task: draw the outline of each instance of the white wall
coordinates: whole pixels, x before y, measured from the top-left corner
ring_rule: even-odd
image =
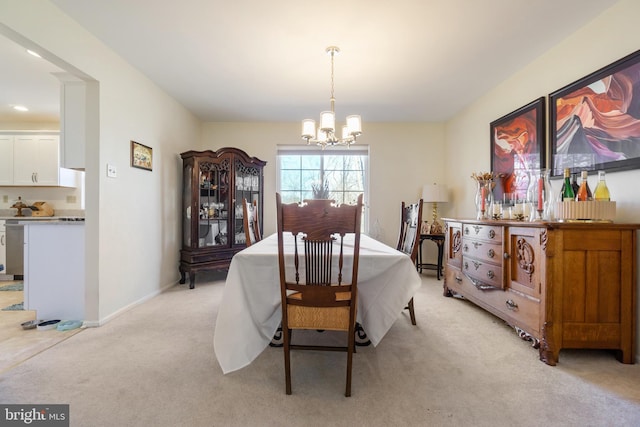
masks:
[[[60,59],[74,66],[99,83],[99,104],[95,106],[95,137],[88,139],[86,147],[86,181],[87,275],[86,285],[87,319],[95,322],[104,321],[126,307],[151,296],[177,281],[180,240],[181,165],[178,154],[199,145],[200,122],[184,108],[48,1],[30,0],[5,0],[0,3],[0,22]],[[153,172],[130,167],[130,140],[134,140],[153,148]],[[117,166],[117,178],[106,178],[106,162]]]
[[[471,172],[490,171],[490,156],[489,123],[541,96],[551,93],[639,49],[640,29],[636,21],[640,13],[640,3],[636,0],[622,0],[578,31],[501,84],[446,124],[446,176],[453,189],[452,217],[474,217],[474,183],[470,178]],[[613,200],[617,202],[617,222],[638,222],[640,207],[640,198],[634,183],[640,181],[640,170],[607,173],[607,182]],[[558,192],[560,181],[553,180],[554,189]],[[595,178],[590,176],[591,186],[595,189]]]
[[[399,231],[400,213],[400,205],[402,201],[416,201],[421,197],[422,187],[425,183],[444,182],[444,124],[396,123],[368,123],[363,123],[363,135],[358,138],[358,144],[370,145],[370,200],[366,201],[370,210],[371,226],[378,220],[381,231],[379,239],[390,245],[395,247]],[[231,146],[243,149],[250,155],[268,161],[265,170],[264,227],[263,234],[268,235],[276,231],[275,203],[276,179],[276,160],[277,144],[305,144],[300,135],[301,123],[204,123],[201,150],[215,150],[225,146]],[[430,216],[431,205],[425,205],[423,209]],[[442,213],[446,212],[443,205]],[[425,251],[429,250],[425,244]]]

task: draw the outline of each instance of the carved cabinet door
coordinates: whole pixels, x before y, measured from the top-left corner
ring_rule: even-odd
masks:
[[[507,287],[513,290],[526,294],[539,300],[541,296],[542,282],[544,279],[544,272],[541,270],[546,266],[543,259],[546,248],[546,228],[518,227],[508,227],[506,242],[505,266],[507,277]]]
[[[461,269],[462,261],[462,224],[458,222],[447,222],[446,237],[446,257],[445,264]]]

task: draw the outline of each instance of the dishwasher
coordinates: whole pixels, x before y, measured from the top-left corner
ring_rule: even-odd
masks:
[[[23,276],[24,272],[24,226],[16,221],[11,220],[7,220],[5,224],[6,234],[5,232],[6,242],[6,268],[5,275]]]

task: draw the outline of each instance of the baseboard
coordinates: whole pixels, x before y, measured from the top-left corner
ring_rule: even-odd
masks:
[[[97,327],[101,326],[105,324],[124,313],[146,302],[154,297],[178,284],[178,281],[175,281],[166,285],[160,289],[149,294],[127,305],[105,317],[98,320],[89,321],[85,320],[83,323],[83,328],[90,327]]]

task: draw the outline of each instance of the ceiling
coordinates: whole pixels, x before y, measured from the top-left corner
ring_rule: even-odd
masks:
[[[330,59],[324,48],[336,44],[342,51],[335,59],[336,118],[340,121],[348,114],[362,114],[365,130],[367,122],[429,122],[446,120],[614,4],[618,0],[396,0],[392,2],[377,0],[326,0],[322,2],[299,0],[190,0],[159,2],[155,0],[113,0],[98,2],[82,0],[51,0],[61,9],[204,121],[298,121],[304,118],[318,118],[320,110],[329,109],[330,81]],[[60,90],[50,91],[57,83],[51,69],[0,41],[3,65],[0,69],[0,120],[4,120],[8,104],[32,103],[35,113],[54,114]]]
[[[25,48],[0,34],[0,57],[2,61],[0,68],[0,122],[58,122],[60,114],[60,80],[52,73],[59,73],[63,71],[44,59],[35,57],[27,53]],[[21,112],[13,109],[13,105],[22,105],[29,108],[29,112]]]

